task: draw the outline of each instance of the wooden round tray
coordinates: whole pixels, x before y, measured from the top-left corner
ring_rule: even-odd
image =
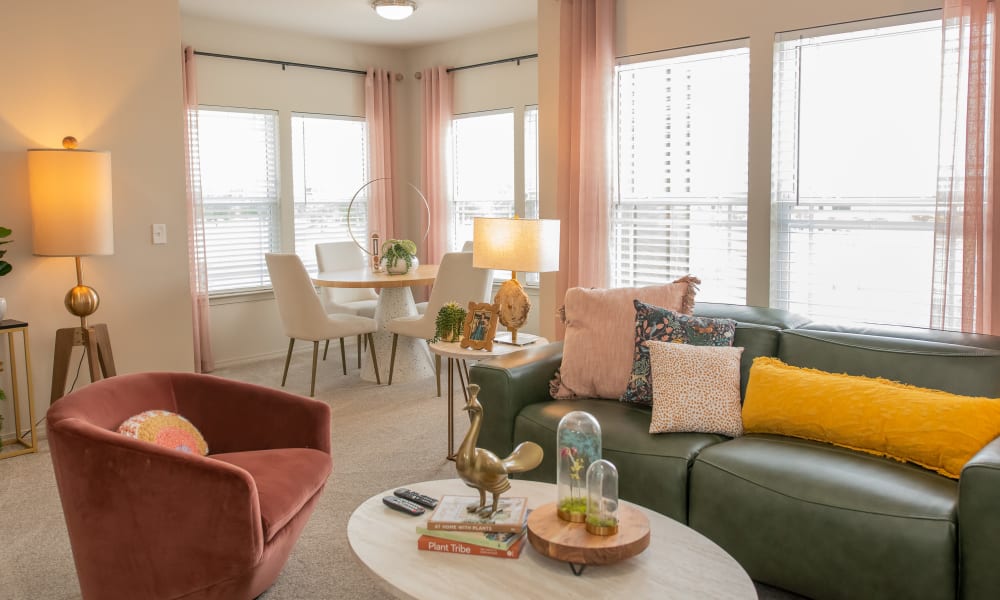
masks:
[[[532,511],[527,522],[528,538],[533,548],[541,554],[574,565],[609,565],[637,555],[648,547],[650,540],[649,520],[640,510],[624,503],[619,505],[619,530],[615,535],[601,536],[589,534],[584,523],[572,523],[559,519],[555,502],[542,506]]]

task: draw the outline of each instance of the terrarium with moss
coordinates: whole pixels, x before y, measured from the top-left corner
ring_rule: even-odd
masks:
[[[573,411],[564,416],[560,421],[557,430],[557,513],[560,518],[567,521],[581,523],[585,521],[587,510],[586,473],[591,464],[601,459],[601,431],[599,423],[591,414],[583,411]]]
[[[586,473],[587,491],[586,530],[591,534],[604,536],[617,534],[619,521],[618,514],[619,501],[618,490],[618,473],[616,467],[609,461],[602,459],[592,463]]]

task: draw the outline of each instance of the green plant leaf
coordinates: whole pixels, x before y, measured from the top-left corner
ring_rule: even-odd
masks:
[[[0,276],[4,276],[11,272],[12,268],[11,264],[5,261],[0,261]]]
[[[0,238],[7,237],[11,235],[13,231],[8,228],[4,227],[0,227]]]

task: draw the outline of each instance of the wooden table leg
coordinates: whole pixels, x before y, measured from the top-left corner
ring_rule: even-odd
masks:
[[[446,458],[449,460],[455,460],[456,456],[454,449],[454,388],[453,384],[454,362],[454,358],[448,357],[447,362],[448,377],[447,382],[447,399],[448,409],[447,413],[448,419],[447,427],[448,433],[448,453]]]

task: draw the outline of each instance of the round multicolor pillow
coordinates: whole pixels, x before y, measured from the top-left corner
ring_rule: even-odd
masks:
[[[208,454],[207,444],[203,436],[191,422],[178,414],[163,410],[149,410],[129,418],[119,426],[118,433],[137,439],[153,443],[168,448],[190,453],[196,453],[204,456]]]

